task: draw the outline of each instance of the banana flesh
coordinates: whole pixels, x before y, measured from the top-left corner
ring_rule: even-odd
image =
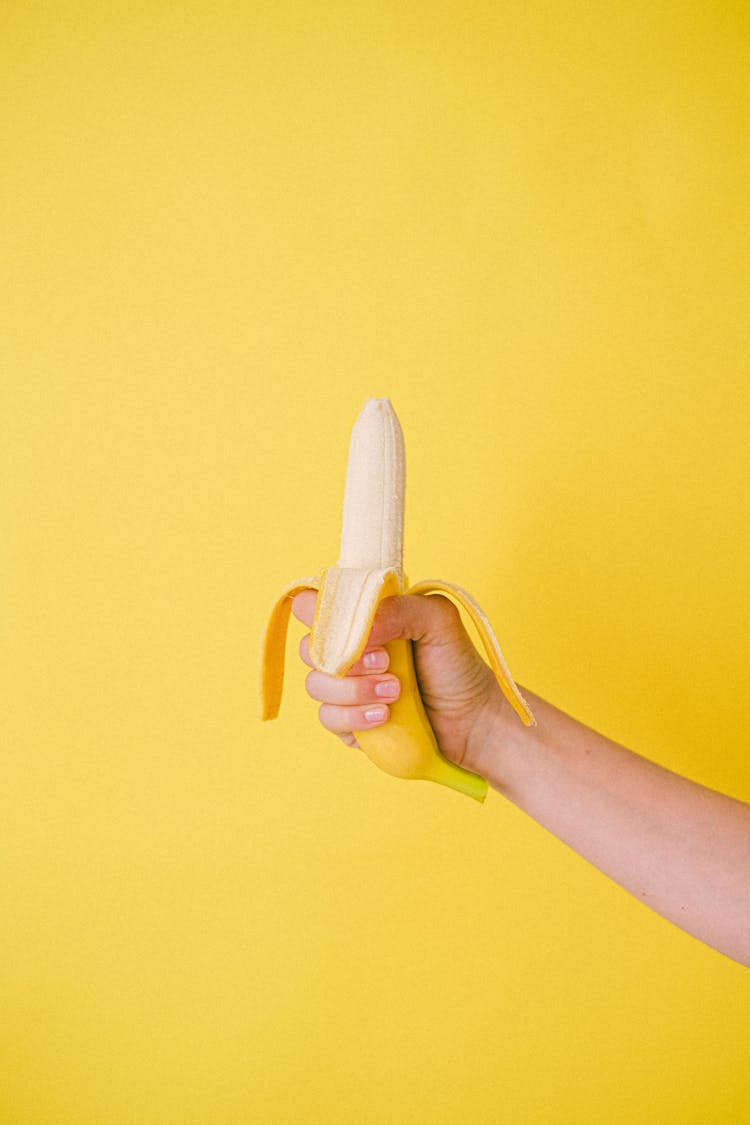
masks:
[[[262,719],[275,718],[279,710],[283,684],[285,643],[292,600],[301,590],[313,589],[318,593],[309,653],[314,666],[329,675],[343,677],[364,652],[379,602],[386,597],[406,593],[424,596],[437,593],[446,595],[467,613],[476,628],[489,663],[505,696],[524,725],[534,725],[534,717],[514,682],[486,615],[466,590],[442,580],[428,580],[409,586],[403,573],[403,538],[405,483],[404,435],[389,399],[369,399],[356,420],[351,437],[338,565],[311,577],[297,580],[283,591],[272,610],[262,643],[261,672]],[[433,780],[483,802],[488,788],[486,780],[448,761],[441,753],[420,696],[411,641],[397,640],[386,645],[389,655],[389,670],[401,681],[401,696],[390,708],[390,719],[380,727],[354,732],[362,751],[384,771],[399,778]]]

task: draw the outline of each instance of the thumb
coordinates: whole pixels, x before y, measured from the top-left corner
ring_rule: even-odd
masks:
[[[368,647],[381,646],[393,640],[401,639],[431,643],[444,643],[463,631],[459,611],[449,599],[441,595],[398,595],[383,599],[378,607],[368,642]]]

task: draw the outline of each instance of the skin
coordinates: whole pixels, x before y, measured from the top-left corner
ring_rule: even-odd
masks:
[[[630,751],[574,719],[525,688],[520,688],[537,719],[537,727],[524,727],[510,708],[491,672],[474,647],[452,602],[439,596],[386,598],[379,607],[363,658],[340,680],[311,668],[308,634],[300,642],[300,657],[311,669],[306,680],[307,693],[320,704],[319,715],[322,725],[352,747],[358,745],[351,731],[378,726],[389,720],[389,705],[400,693],[399,681],[388,672],[387,641],[402,637],[414,642],[416,668],[425,707],[444,757],[486,778],[491,786],[650,908],[713,948],[750,968],[750,805],[700,785]],[[293,613],[309,628],[314,616],[315,594],[307,591],[294,599]]]

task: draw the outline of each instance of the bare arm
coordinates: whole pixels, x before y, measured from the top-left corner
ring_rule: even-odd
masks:
[[[388,721],[388,698],[375,688],[388,683],[397,695],[399,683],[387,672],[387,656],[382,646],[397,636],[414,640],[416,665],[423,699],[442,752],[451,760],[483,776],[498,791],[613,880],[664,917],[707,944],[750,967],[750,805],[700,785],[635,754],[574,719],[526,689],[522,689],[537,719],[537,727],[523,727],[502,695],[489,669],[476,653],[454,607],[444,599],[403,596],[381,602],[364,659],[341,681],[312,670],[307,679],[307,692],[321,702],[320,717],[324,726],[355,746],[351,731]],[[315,595],[304,594],[295,599],[294,614],[310,625]],[[301,644],[301,658],[310,664],[306,637]]]
[[[530,692],[524,691],[537,719],[537,728],[521,728],[507,708],[499,707],[485,727],[483,746],[477,752],[475,768],[497,790],[617,883],[666,918],[709,945],[750,967],[750,806],[665,769],[602,736]]]

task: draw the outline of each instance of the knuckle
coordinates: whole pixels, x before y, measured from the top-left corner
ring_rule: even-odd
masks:
[[[365,676],[349,681],[347,685],[350,705],[360,705],[368,702],[371,697],[373,689],[370,680]]]
[[[305,634],[301,639],[298,647],[299,655],[302,661],[309,666],[310,664],[309,650],[310,638],[310,634]]]
[[[440,594],[429,595],[427,601],[433,605],[436,616],[440,614],[441,618],[445,625],[454,625],[460,622],[460,614],[458,609],[452,601],[444,595]]]
[[[322,703],[318,710],[318,716],[321,723],[329,732],[337,734],[348,728],[341,721],[342,718],[340,708],[327,703]]]

